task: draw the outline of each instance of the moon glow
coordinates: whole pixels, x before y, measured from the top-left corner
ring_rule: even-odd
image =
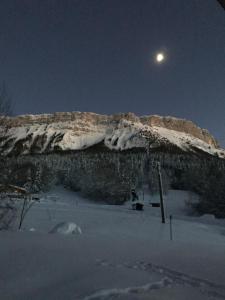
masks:
[[[163,53],[157,53],[156,56],[156,62],[158,63],[162,63],[165,59],[165,57]]]

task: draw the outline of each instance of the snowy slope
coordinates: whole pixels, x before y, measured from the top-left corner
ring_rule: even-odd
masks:
[[[173,213],[174,217],[173,230],[173,241],[170,241],[168,218],[165,224],[161,224],[160,218],[157,214],[159,209],[150,207],[148,203],[149,197],[145,197],[145,208],[144,212],[132,211],[128,205],[120,206],[98,205],[60,188],[56,188],[53,193],[43,194],[41,202],[33,207],[26,219],[21,232],[0,232],[0,260],[2,273],[0,280],[1,300],[43,299],[90,300],[107,300],[111,299],[128,300],[164,299],[183,300],[208,300],[225,299],[225,272],[224,253],[225,236],[224,221],[219,225],[210,224],[205,220],[194,217],[189,219],[182,207],[188,193],[171,191],[166,199],[168,214]],[[60,233],[51,234],[47,232],[62,222],[73,222],[82,228],[82,234],[65,236]]]
[[[215,155],[224,158],[225,156],[225,151],[219,148],[215,140],[206,130],[202,130],[191,122],[170,117],[148,116],[139,118],[132,114],[114,115],[112,116],[98,115],[91,113],[74,113],[63,115],[45,115],[33,116],[29,115],[12,118],[6,118],[0,127],[0,147],[1,153],[5,155],[12,154],[47,153],[57,151],[79,150],[86,149],[97,144],[102,143],[110,149],[117,150],[125,150],[135,148],[150,148],[151,151],[163,146],[169,147],[173,146],[183,151],[189,151],[194,152],[199,150],[211,155]]]

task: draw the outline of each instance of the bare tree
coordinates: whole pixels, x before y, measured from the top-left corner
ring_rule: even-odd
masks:
[[[0,230],[3,229],[9,229],[15,220],[16,219],[17,209],[15,202],[15,199],[5,192],[2,185],[0,185]],[[6,116],[8,116],[12,114],[12,103],[11,98],[7,90],[5,82],[4,81],[0,87],[0,138],[4,137],[7,131],[7,129]],[[1,172],[0,177],[1,175],[1,181],[5,182],[5,177],[2,181],[3,174]],[[1,159],[2,152],[0,148],[0,157]],[[6,181],[10,181],[9,176]]]
[[[31,195],[26,189],[16,186],[12,185],[0,185],[0,230],[5,229],[5,230],[15,228],[17,221],[19,222],[18,229],[21,229],[24,220],[28,212],[35,203],[39,202],[39,198],[35,195]]]
[[[5,82],[3,82],[1,87],[0,88],[0,116],[7,116],[12,114],[12,101],[7,88]]]
[[[3,140],[4,142],[4,138],[7,134],[8,128],[9,128],[7,120],[7,116],[13,115],[12,114],[12,101],[5,83],[4,80],[1,86],[0,84],[0,140]],[[2,151],[2,145],[4,145],[0,143],[0,157],[1,159]]]

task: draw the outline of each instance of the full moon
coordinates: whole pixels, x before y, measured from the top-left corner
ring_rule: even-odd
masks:
[[[156,56],[156,60],[158,63],[162,63],[164,61],[165,57],[163,53],[157,53]]]

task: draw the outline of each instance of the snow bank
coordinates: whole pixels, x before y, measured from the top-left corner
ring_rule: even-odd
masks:
[[[124,295],[137,294],[140,296],[142,293],[157,289],[160,289],[164,287],[171,286],[169,285],[173,282],[168,278],[163,278],[163,279],[157,282],[150,283],[139,287],[140,286],[134,287],[128,287],[123,289],[119,289],[113,288],[115,289],[105,290],[101,291],[89,296],[84,298],[84,300],[91,300],[108,299],[112,299],[110,298],[115,297],[118,299],[119,296]]]
[[[81,228],[76,224],[71,222],[63,222],[58,224],[48,233],[57,233],[65,235],[76,234],[82,234]]]

